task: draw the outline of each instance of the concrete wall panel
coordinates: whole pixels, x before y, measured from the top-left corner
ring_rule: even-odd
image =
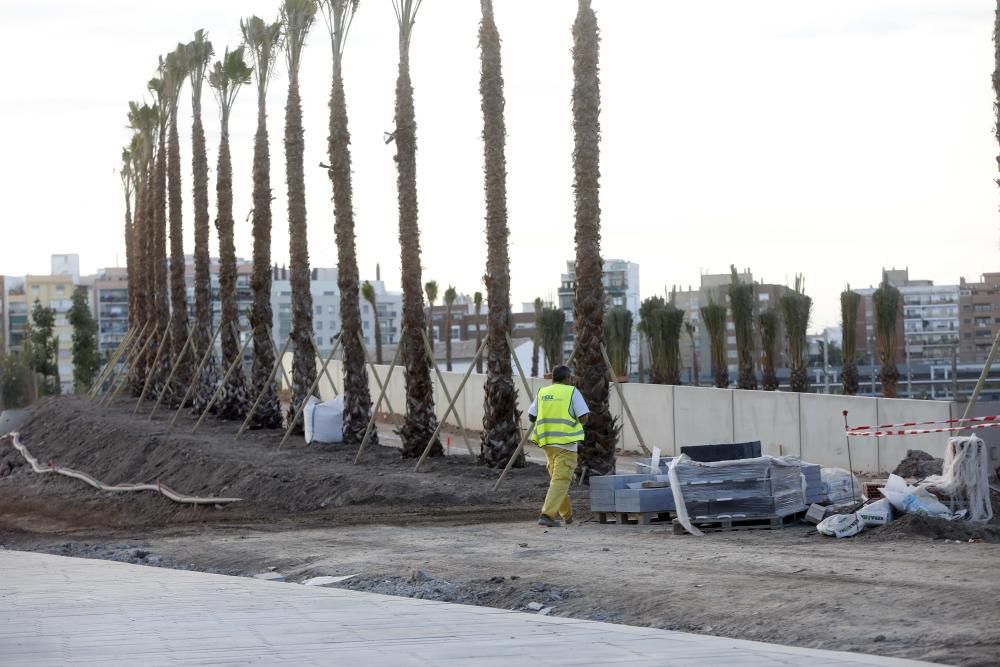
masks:
[[[830,467],[848,468],[849,459],[845,436],[843,410],[849,410],[849,424],[872,424],[876,422],[876,402],[873,398],[832,395],[800,394],[801,459]],[[851,457],[855,471],[875,473],[877,465],[876,449],[871,441],[856,438],[851,441]]]
[[[684,445],[712,444],[732,442],[734,437],[733,420],[733,391],[724,389],[677,386],[673,388],[674,403],[675,445],[675,455]]]
[[[883,472],[891,472],[902,458],[904,458],[908,449],[919,449],[937,457],[943,457],[947,440],[953,433],[898,436],[890,436],[879,438],[855,438],[859,442],[865,442],[878,447],[878,462]],[[945,402],[899,399],[888,399],[878,398],[877,403],[878,424],[889,424],[911,422],[945,420],[950,418],[949,404]],[[914,428],[935,428],[947,426],[943,424],[935,426],[912,427]]]
[[[760,440],[763,454],[772,456],[789,455],[800,456],[801,448],[799,425],[799,393],[734,390],[733,395],[735,435],[735,442]]]

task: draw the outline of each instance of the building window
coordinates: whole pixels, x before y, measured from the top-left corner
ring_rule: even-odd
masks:
[[[461,340],[461,327],[456,325],[451,325],[451,340],[456,341]]]
[[[315,315],[319,316],[322,315],[322,306],[315,306]]]
[[[315,329],[318,331],[323,330],[323,321],[318,319],[315,323]]]

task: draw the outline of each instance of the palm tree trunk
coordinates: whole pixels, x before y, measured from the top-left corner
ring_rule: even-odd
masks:
[[[599,152],[600,127],[599,122],[600,95],[598,71],[599,41],[597,21],[589,0],[579,0],[578,13],[573,28],[574,85],[573,96],[573,111],[575,138],[574,154],[576,231],[576,290],[574,308],[574,323],[576,343],[575,369],[579,388],[591,410],[584,440],[579,450],[580,463],[584,476],[613,474],[615,469],[615,449],[619,428],[610,412],[608,370],[602,352],[604,341],[604,297],[602,259],[600,253]]]
[[[344,380],[344,419],[343,432],[345,444],[359,444],[363,438],[372,409],[364,352],[361,340],[361,321],[359,297],[360,283],[356,254],[351,169],[350,135],[340,60],[335,55],[331,89],[328,149],[330,162],[329,174],[333,188],[336,244],[338,255],[338,285],[340,293]],[[378,363],[382,364],[381,333],[377,304],[372,302],[376,357]],[[378,444],[377,430],[370,435],[372,444]]]
[[[508,245],[509,232],[506,187],[504,88],[499,34],[494,20],[492,0],[481,0],[482,17],[479,33],[481,60],[480,94],[483,115],[484,163],[486,203],[487,268],[485,280],[487,291],[487,336],[485,393],[483,427],[479,460],[492,468],[504,468],[515,452],[519,444],[517,394],[512,372],[512,350],[508,347],[507,338],[511,331],[510,288]],[[536,330],[533,352],[533,375],[537,375],[538,349],[538,334]],[[523,451],[514,466],[525,466]]]
[[[125,236],[126,258],[126,275],[130,288],[136,279],[136,258],[135,247],[133,241],[135,234],[131,204],[131,198],[128,192],[126,192],[125,201],[126,205],[125,216],[125,226],[124,230]],[[128,300],[128,325],[129,329],[135,328],[136,316],[135,299],[136,295],[134,291],[130,289],[127,296]]]
[[[415,113],[408,55],[408,39],[401,35],[395,109],[395,135],[400,237],[404,332],[399,343],[405,345],[406,417],[398,432],[402,441],[402,455],[407,458],[418,458],[436,430],[437,422],[434,406],[434,391],[430,376],[430,360],[423,342],[422,332],[425,328],[420,253],[420,241],[417,214]],[[444,450],[439,440],[435,440],[430,451],[430,456],[442,456]]]
[[[158,338],[169,334],[170,307],[169,296],[167,248],[167,218],[166,214],[167,198],[167,159],[166,140],[167,128],[165,122],[161,122],[155,168],[154,214],[155,228],[155,285],[156,331]],[[153,379],[153,395],[158,397],[165,388],[165,382],[169,372],[171,363],[168,355],[161,355],[158,365],[152,369]],[[149,362],[148,366],[152,367],[156,354],[156,345],[151,345],[147,353]]]
[[[168,171],[169,181],[170,266],[170,289],[172,318],[171,323],[171,355],[166,355],[170,364],[176,363],[171,388],[171,403],[181,399],[192,379],[191,355],[182,352],[188,337],[188,317],[185,278],[185,261],[182,230],[182,195],[180,153],[176,103],[170,114],[169,127]]]
[[[241,345],[238,335],[239,323],[236,289],[236,256],[234,244],[232,169],[229,138],[228,117],[223,117],[218,158],[216,191],[217,195],[217,215],[216,224],[219,242],[219,289],[221,305],[221,331],[222,367],[227,369],[238,359]],[[216,404],[216,411],[220,418],[233,420],[242,419],[247,412],[248,401],[245,378],[242,371],[230,374]],[[210,393],[204,399],[206,403],[212,398]],[[206,348],[202,346],[199,351],[203,355]],[[214,352],[210,360],[214,366]]]
[[[452,313],[452,305],[447,303],[444,331],[446,354],[446,370],[450,372],[453,370],[452,363],[452,344],[451,335]]]
[[[195,331],[192,341],[194,345],[192,359],[199,359],[204,353],[212,338],[213,324],[211,293],[209,234],[208,165],[205,134],[202,119],[200,92],[201,88],[197,87],[198,94],[192,96],[192,158],[194,221],[194,265]],[[213,363],[204,365],[199,377],[193,379],[197,384],[193,400],[195,409],[202,411],[210,399],[217,376],[217,366]]]
[[[304,133],[302,125],[302,114],[297,72],[292,72],[289,81],[285,129],[286,175],[288,190],[288,212],[290,247],[290,279],[292,306],[292,336],[294,352],[292,374],[293,394],[288,413],[294,414],[307,399],[317,373],[315,348],[313,338],[313,303],[310,285],[311,275],[309,266],[303,161],[304,153]],[[301,432],[301,420],[295,431]]]
[[[256,428],[280,428],[282,420],[278,399],[273,384],[268,381],[276,357],[268,335],[273,319],[271,304],[272,271],[270,250],[271,240],[271,199],[269,143],[266,122],[265,95],[258,93],[258,122],[255,138],[253,164],[253,202],[252,227],[254,240],[251,285],[254,296],[250,314],[253,339],[253,355],[251,389],[253,396],[263,395],[251,424]]]
[[[154,235],[151,204],[153,184],[153,170],[151,165],[147,163],[144,176],[138,190],[135,234],[136,254],[138,255],[137,276],[136,314],[141,328],[152,329],[148,325],[155,320],[153,265]],[[130,393],[135,397],[140,396],[148,370],[146,355],[138,355],[129,368]]]
[[[477,307],[475,323],[476,333],[476,350],[478,351],[482,344],[480,317],[480,313]],[[476,373],[481,374],[482,372],[482,368],[483,360],[481,354],[476,360]]]

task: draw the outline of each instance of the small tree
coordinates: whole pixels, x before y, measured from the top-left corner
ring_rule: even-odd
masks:
[[[664,345],[666,366],[665,371],[665,383],[669,385],[681,385],[681,366],[680,341],[684,320],[684,311],[676,307],[671,301],[665,304],[662,316],[663,321],[662,330]]]
[[[457,291],[453,285],[449,285],[444,294],[444,301],[446,308],[446,315],[443,335],[444,333],[446,352],[446,371],[453,371],[452,360],[452,337],[451,332],[453,307],[457,297]]]
[[[684,324],[684,329],[689,339],[692,359],[691,382],[692,386],[700,386],[700,373],[698,353],[696,342],[697,338],[697,328],[692,322],[686,321]]]
[[[899,374],[895,363],[897,347],[897,322],[901,305],[900,294],[899,290],[890,284],[885,273],[883,273],[883,281],[873,295],[876,336],[879,360],[881,364],[880,373],[880,379],[882,386],[882,393],[885,398],[895,398]]]
[[[428,301],[429,306],[428,311],[428,336],[431,347],[435,344],[433,335],[434,329],[433,318],[433,308],[438,296],[438,285],[437,281],[433,280],[425,283],[424,288]]]
[[[28,372],[23,355],[9,353],[0,355],[0,408],[7,409],[20,408],[28,403]]]
[[[779,314],[770,308],[759,315],[758,322],[762,345],[762,360],[763,364],[762,379],[762,386],[765,391],[774,391],[778,389],[778,379],[775,371],[777,356],[777,343],[779,320]]]
[[[31,350],[29,364],[33,372],[41,376],[42,382],[38,389],[38,396],[58,395],[61,391],[58,370],[58,337],[54,335],[55,311],[51,308],[42,306],[40,301],[36,299],[32,311],[32,322],[29,335]]]
[[[809,377],[806,369],[807,357],[807,343],[806,338],[810,315],[812,300],[804,292],[804,279],[802,275],[796,276],[794,292],[783,296],[780,301],[780,306],[784,323],[787,344],[790,372],[790,390],[797,392],[809,392]]]
[[[711,302],[699,310],[709,336],[713,378],[715,386],[719,388],[727,388],[729,384],[728,368],[726,357],[726,309],[724,305]]]
[[[561,365],[563,361],[563,343],[565,327],[565,314],[560,308],[549,307],[543,309],[540,319],[541,339],[549,372],[557,366]]]
[[[541,298],[536,297],[534,301],[535,323],[535,333],[532,343],[532,358],[531,377],[539,377],[539,350],[541,342],[542,323],[543,303]]]
[[[475,318],[476,338],[476,351],[478,351],[482,344],[481,331],[481,316],[483,301],[483,294],[479,291],[475,291],[473,298]],[[476,373],[482,373],[482,354],[476,359]]]
[[[649,382],[653,384],[665,384],[666,364],[666,355],[663,331],[664,324],[663,313],[665,306],[665,300],[659,296],[653,296],[644,300],[640,306],[640,321],[638,325],[638,331],[648,340],[650,356]]]
[[[849,284],[847,289],[840,294],[841,307],[841,318],[843,342],[843,368],[842,372],[843,388],[843,395],[856,395],[859,387],[859,380],[856,355],[857,347],[856,326],[859,306],[861,297],[858,293],[851,291]]]
[[[377,304],[375,289],[367,279],[361,287],[362,296],[365,300],[372,308],[374,324],[374,332],[376,359],[376,363],[383,364],[382,342],[381,327]]]
[[[74,383],[74,393],[85,393],[89,389],[100,366],[101,362],[97,339],[98,327],[89,307],[86,287],[77,287],[72,297],[72,306],[68,313],[68,319],[74,330],[72,337],[72,351]]]
[[[757,388],[755,369],[755,349],[753,331],[755,289],[752,283],[741,283],[735,266],[731,264],[732,280],[729,287],[730,307],[734,324],[738,361],[738,371],[737,384],[738,388],[752,390]]]
[[[630,364],[630,348],[633,320],[632,313],[625,308],[618,306],[607,311],[604,324],[608,355],[611,362],[612,369],[616,377],[628,377]]]

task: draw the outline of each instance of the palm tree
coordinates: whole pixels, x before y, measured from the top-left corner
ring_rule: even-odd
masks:
[[[535,334],[533,339],[531,377],[539,377],[539,351],[540,343],[541,317],[543,310],[543,304],[542,299],[536,297],[534,301],[535,323]]]
[[[681,368],[680,341],[684,320],[684,310],[678,309],[672,301],[666,303],[661,313],[662,320],[661,331],[663,338],[664,362],[665,362],[664,375],[665,385],[681,385]]]
[[[373,315],[376,358],[376,363],[383,364],[382,341],[381,327],[375,289],[367,279],[361,287],[362,296],[371,307]]]
[[[446,308],[446,316],[444,328],[444,332],[446,352],[446,371],[453,371],[452,362],[452,341],[451,330],[453,305],[457,297],[456,289],[453,285],[449,285],[444,294],[444,301]]]
[[[341,330],[341,342],[344,352],[343,362],[344,376],[344,442],[350,444],[360,443],[364,436],[372,406],[363,346],[360,338],[362,330],[359,297],[359,274],[356,255],[351,166],[350,137],[342,71],[343,52],[349,29],[358,6],[358,0],[323,0],[322,4],[330,38],[333,58],[328,145],[330,165],[328,173],[333,189],[336,243],[338,256],[338,284],[340,292]],[[382,363],[380,321],[373,287],[367,281],[361,291],[371,305],[375,324],[376,356],[378,363]],[[374,430],[370,438],[377,443],[377,434]]]
[[[122,149],[121,159],[122,163],[119,173],[125,199],[125,222],[126,272],[129,286],[134,285],[136,280],[136,258],[133,243],[134,234],[132,212],[132,200],[135,190],[132,148],[138,148],[138,137],[136,134],[128,147]],[[135,292],[130,289],[128,295],[128,329],[134,329],[136,322]]]
[[[481,63],[480,93],[483,118],[484,170],[486,209],[487,262],[485,280],[488,304],[485,396],[480,461],[491,467],[505,467],[516,450],[519,439],[518,427],[517,394],[512,373],[512,353],[507,342],[511,329],[510,284],[507,216],[504,99],[504,85],[501,63],[500,40],[493,13],[492,0],[481,0],[482,17],[479,32]],[[540,299],[536,299],[536,333],[533,348],[532,376],[537,376],[538,349],[537,318],[541,305]],[[514,465],[519,467],[524,465],[523,452]],[[479,319],[477,310],[477,341]]]
[[[475,319],[476,339],[476,347],[477,353],[482,343],[481,330],[481,314],[483,302],[483,294],[479,291],[475,291],[473,298]],[[482,374],[482,355],[476,358],[476,373]]]
[[[171,396],[176,398],[184,395],[187,385],[191,382],[193,369],[190,356],[184,350],[189,331],[185,277],[185,261],[183,241],[181,166],[177,113],[181,88],[188,74],[186,46],[178,43],[177,48],[167,55],[165,62],[165,96],[167,103],[169,129],[167,161],[170,243],[170,318],[171,353],[166,361],[174,363]]]
[[[842,391],[844,395],[856,395],[859,387],[859,379],[857,363],[857,343],[856,328],[859,306],[861,299],[860,294],[852,291],[848,285],[846,290],[841,293],[840,297],[841,305],[842,341],[843,387]]]
[[[640,304],[640,321],[637,327],[641,335],[645,337],[649,344],[650,356],[649,380],[650,384],[661,384],[665,382],[666,365],[663,328],[664,324],[663,312],[665,308],[665,300],[659,296],[654,296],[646,299]]]
[[[710,349],[711,367],[715,388],[725,388],[729,387],[729,381],[726,351],[726,307],[711,300],[707,305],[700,308],[701,317],[709,337]]]
[[[807,345],[806,339],[812,301],[804,292],[804,278],[800,275],[795,278],[795,287],[793,292],[782,297],[779,303],[781,310],[786,334],[790,373],[790,390],[797,392],[807,392],[809,388],[809,377],[806,369]]]
[[[159,113],[154,106],[129,102],[129,125],[136,133],[136,146],[132,152],[134,163],[133,171],[136,179],[136,208],[133,226],[133,250],[136,266],[134,284],[130,279],[129,288],[130,296],[135,292],[134,313],[136,324],[142,331],[155,318],[154,287],[154,267],[153,174],[153,159],[155,147],[155,136]],[[129,367],[129,384],[132,395],[137,398],[141,393],[149,369],[146,356],[139,355]]]
[[[285,122],[286,175],[288,191],[288,216],[290,247],[290,278],[292,309],[292,337],[293,343],[292,400],[288,410],[293,415],[307,399],[317,373],[315,348],[313,338],[313,304],[310,286],[311,276],[309,266],[304,177],[304,134],[299,86],[299,73],[302,50],[306,36],[315,19],[317,8],[316,0],[284,0],[281,11],[284,34],[286,63],[289,75]],[[295,429],[302,430],[300,421]]]
[[[276,393],[272,384],[268,382],[276,356],[268,333],[272,324],[271,291],[272,273],[270,247],[271,243],[271,201],[269,144],[266,122],[266,94],[269,81],[281,44],[281,21],[269,24],[255,15],[241,22],[241,30],[251,58],[257,86],[257,126],[254,144],[253,169],[253,209],[252,213],[253,247],[253,264],[251,282],[253,301],[249,318],[253,333],[253,356],[251,386],[253,395],[262,395],[252,426],[260,428],[280,428],[282,417]]]
[[[562,309],[554,307],[548,307],[542,310],[540,321],[540,332],[545,358],[549,373],[563,363],[563,343],[565,336],[565,313]]]
[[[901,308],[900,291],[888,282],[887,275],[883,271],[883,281],[873,294],[876,336],[879,359],[881,366],[879,375],[882,386],[882,395],[886,398],[895,398],[899,374],[895,363],[897,351],[897,323]]]
[[[193,358],[197,359],[203,354],[211,341],[213,326],[209,237],[210,233],[208,187],[208,166],[206,140],[202,118],[202,89],[214,49],[204,30],[198,30],[186,47],[186,61],[191,87],[192,117],[192,161],[194,220],[194,279],[195,323],[193,339]],[[202,411],[210,399],[218,374],[213,355],[211,363],[203,366],[199,377],[192,380],[196,383],[193,402],[195,410]]]
[[[762,360],[763,364],[762,375],[762,388],[767,391],[776,391],[779,385],[775,369],[777,358],[777,349],[779,321],[779,314],[771,308],[759,314],[758,323],[762,345]]]
[[[613,474],[615,467],[615,449],[619,428],[610,412],[608,370],[601,351],[604,341],[603,325],[605,301],[600,243],[599,162],[600,125],[599,121],[600,95],[598,69],[599,49],[598,25],[590,0],[578,0],[578,11],[573,27],[574,85],[572,99],[575,144],[573,156],[574,167],[576,260],[575,264],[576,284],[574,316],[577,385],[591,410],[584,440],[579,451],[583,476]]]
[[[421,282],[420,243],[417,213],[416,165],[416,124],[409,64],[409,48],[413,25],[422,0],[392,0],[399,30],[399,60],[395,107],[395,131],[393,135],[396,147],[397,180],[403,302],[403,318],[404,333],[400,343],[405,346],[405,369],[407,413],[404,422],[398,432],[402,442],[401,452],[404,457],[415,458],[419,456],[437,429],[437,420],[434,408],[434,390],[431,382],[429,366],[431,362],[421,337],[425,326]],[[444,451],[439,439],[431,443],[430,456],[442,456]]]
[[[154,333],[159,337],[169,335],[170,307],[168,288],[167,235],[167,150],[166,146],[167,124],[169,117],[169,85],[167,81],[168,71],[167,64],[161,56],[159,71],[160,76],[150,80],[148,87],[157,99],[158,120],[157,139],[158,143],[155,157],[152,210],[154,247],[152,256],[153,294],[152,304],[154,313],[151,319],[155,325]],[[152,368],[155,358],[155,344],[147,350],[147,366],[152,377],[153,395],[161,395],[171,364],[169,355],[162,355],[156,368]]]
[[[691,321],[684,321],[684,330],[688,337],[691,351],[692,364],[691,377],[691,384],[694,386],[700,386],[700,373],[698,353],[696,342],[697,334],[697,328]]]
[[[434,329],[433,321],[434,317],[433,309],[438,295],[438,282],[433,280],[425,283],[424,288],[429,303],[428,316],[428,339],[433,347],[435,340],[433,335]]]
[[[236,290],[237,271],[234,238],[232,169],[229,136],[229,118],[240,87],[250,82],[252,74],[244,59],[244,46],[231,51],[226,50],[222,60],[215,63],[209,76],[209,81],[219,105],[221,126],[216,185],[217,203],[216,227],[219,243],[219,290],[221,306],[221,342],[223,367],[228,369],[240,356],[240,343],[238,335],[239,319]],[[217,414],[224,419],[240,419],[246,414],[248,407],[247,387],[243,372],[230,373],[216,406]],[[210,401],[210,394],[200,396],[196,403]],[[203,355],[209,341],[198,350]]]
[[[752,283],[741,283],[735,266],[731,265],[732,278],[729,288],[730,307],[735,330],[738,361],[738,367],[737,388],[752,390],[757,388],[755,369],[755,349],[753,331],[755,288]]]
[[[628,378],[630,365],[630,347],[632,335],[632,326],[633,322],[632,313],[624,307],[615,307],[608,311],[605,318],[605,338],[607,342],[607,349],[613,372],[617,378]]]

